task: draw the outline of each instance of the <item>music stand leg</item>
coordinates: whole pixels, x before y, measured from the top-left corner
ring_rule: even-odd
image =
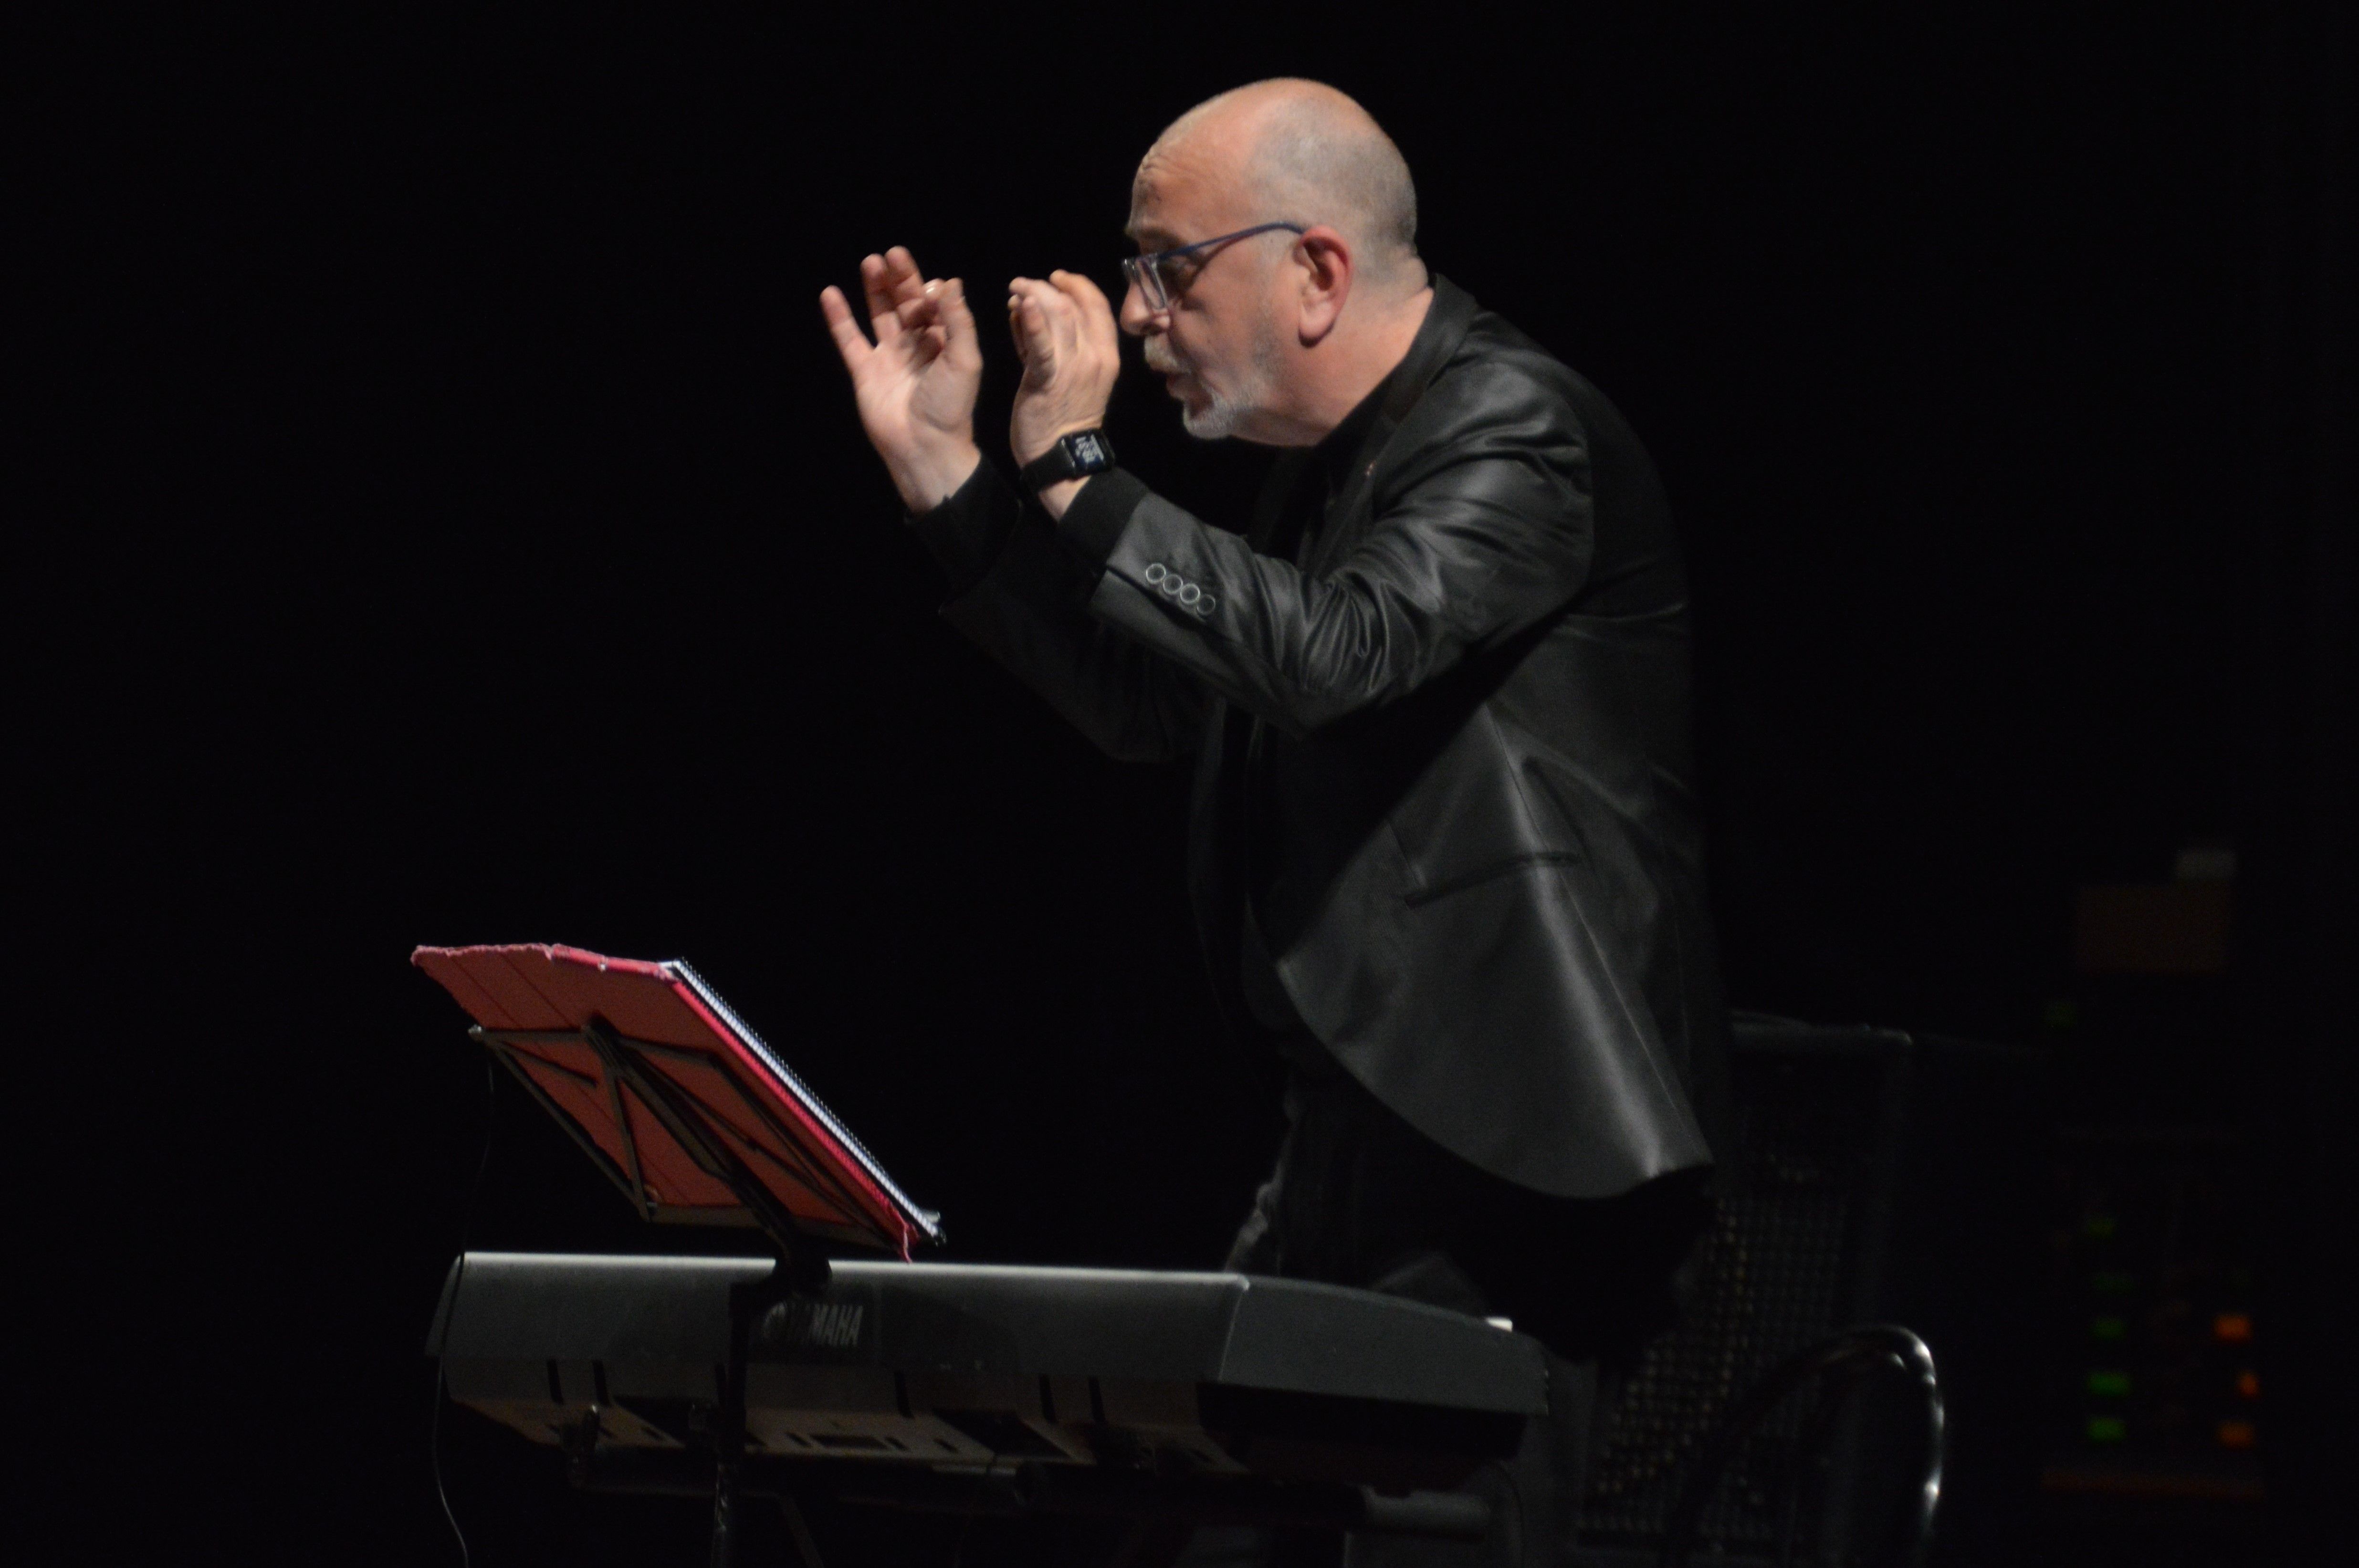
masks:
[[[752,1340],[763,1314],[774,1304],[796,1296],[822,1296],[830,1273],[823,1255],[809,1244],[784,1257],[768,1275],[731,1285],[729,1292],[729,1345],[714,1435],[715,1475],[708,1568],[733,1568],[740,1520],[743,1471],[747,1442],[747,1378]],[[798,1548],[805,1551],[803,1531],[798,1530]]]

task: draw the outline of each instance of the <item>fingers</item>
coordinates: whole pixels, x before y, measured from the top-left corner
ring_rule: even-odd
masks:
[[[897,300],[886,257],[872,254],[861,259],[860,269],[871,327],[880,346],[899,337],[901,328],[897,310]]]
[[[981,365],[978,330],[961,279],[926,280],[907,247],[895,246],[863,258],[859,269],[875,342],[864,333],[842,290],[831,287],[821,291],[821,313],[849,372],[861,376],[879,352],[891,349],[903,357],[914,349],[919,365],[940,354],[950,354],[962,366]],[[1087,278],[1060,270],[1048,280],[1017,278],[1009,284],[1010,333],[1031,377],[1041,380],[1089,358],[1113,358],[1117,331],[1107,297]]]
[[[1055,272],[1049,280],[1019,278],[1009,282],[1007,299],[1010,331],[1026,365],[1010,416],[1010,442],[1019,462],[1034,459],[1061,433],[1101,426],[1119,369],[1118,343],[1104,298],[1071,275]]]
[[[1011,335],[1026,368],[1026,379],[1035,383],[1045,382],[1054,370],[1055,352],[1053,330],[1037,302],[1027,298],[1017,298],[1010,312]]]
[[[980,365],[981,355],[977,326],[964,295],[962,280],[955,278],[927,286],[945,340],[945,348],[960,364]]]
[[[1011,282],[1008,305],[1011,339],[1028,370],[1044,376],[1055,360],[1055,333],[1047,311],[1038,296],[1041,286],[1035,280],[1018,278]]]
[[[905,298],[898,299],[894,313],[904,331],[914,332],[940,329],[940,292],[942,286],[939,279],[921,283]]]
[[[894,245],[884,256],[886,279],[896,304],[909,304],[922,298],[926,290],[926,284],[911,253],[905,246]]]
[[[1038,304],[1049,325],[1052,338],[1055,361],[1060,367],[1073,363],[1079,343],[1078,320],[1070,301],[1051,285],[1036,286],[1035,294]]]
[[[948,309],[951,299],[963,293],[956,288],[956,281],[931,280],[923,283],[916,295],[900,302],[896,312],[904,332],[922,340],[929,355],[945,353],[951,347],[952,336]],[[972,333],[971,317],[968,321],[968,332]]]
[[[1074,329],[1076,352],[1091,360],[1093,371],[1111,372],[1119,361],[1120,331],[1111,303],[1101,289],[1085,275],[1060,270],[1051,274],[1051,281],[1070,305]]]
[[[860,267],[863,290],[877,350],[897,346],[906,337],[923,336],[929,348],[939,352],[962,336],[972,345],[975,332],[958,281],[926,280],[908,248],[897,245],[863,258]],[[960,316],[955,323],[940,312],[944,299],[954,300]],[[979,344],[973,344],[975,359],[980,361]],[[832,314],[829,318],[832,332],[837,329]],[[847,364],[853,363],[846,347]],[[830,309],[822,298],[823,313]]]
[[[849,372],[857,376],[874,351],[854,318],[848,301],[840,288],[830,286],[822,289],[820,299],[823,318]]]
[[[1118,343],[1119,330],[1114,308],[1109,299],[1094,281],[1084,275],[1060,270],[1050,274],[1050,281],[1076,305],[1084,334],[1110,344]]]
[[[1011,325],[1019,353],[1044,376],[1057,365],[1071,364],[1081,349],[1082,325],[1077,309],[1071,299],[1052,283],[1020,278],[1010,282]]]

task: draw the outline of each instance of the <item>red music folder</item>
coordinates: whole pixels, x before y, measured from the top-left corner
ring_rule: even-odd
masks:
[[[477,1023],[472,1031],[561,1124],[647,1219],[662,1222],[760,1226],[788,1246],[799,1236],[886,1248],[907,1258],[918,1240],[940,1241],[940,1215],[914,1205],[844,1127],[687,964],[618,960],[571,947],[537,945],[417,948],[411,961],[447,989]]]

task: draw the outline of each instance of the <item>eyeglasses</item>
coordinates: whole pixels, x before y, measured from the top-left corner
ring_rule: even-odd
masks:
[[[1307,232],[1306,226],[1274,221],[1189,245],[1123,259],[1122,267],[1126,281],[1139,290],[1148,310],[1158,313],[1169,310],[1193,274],[1186,259],[1217,245],[1275,230],[1287,230],[1298,235]]]

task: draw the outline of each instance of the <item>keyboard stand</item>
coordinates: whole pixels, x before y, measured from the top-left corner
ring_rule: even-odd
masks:
[[[769,1275],[731,1285],[728,1357],[712,1437],[715,1454],[709,1568],[734,1568],[746,1440],[746,1379],[752,1340],[764,1314],[780,1301],[823,1297],[831,1277],[826,1244],[804,1229],[751,1171],[700,1106],[647,1062],[647,1043],[624,1037],[595,1015],[583,1023],[578,1037],[596,1052],[608,1069],[610,1084],[626,1084],[704,1171],[723,1182],[746,1208],[777,1253],[777,1262]],[[616,1121],[625,1140],[633,1185],[639,1186],[638,1159],[629,1120],[616,1109]],[[475,1027],[469,1033],[489,1047],[506,1044],[503,1031]],[[594,1449],[595,1430],[586,1435]]]
[[[799,1298],[817,1300],[825,1292],[829,1269],[824,1256],[805,1252],[801,1262],[784,1255],[770,1274],[730,1286],[728,1356],[713,1438],[716,1457],[709,1568],[733,1568],[747,1434],[747,1378],[752,1340],[766,1314],[778,1303]],[[795,1519],[791,1499],[781,1496],[781,1506]]]

